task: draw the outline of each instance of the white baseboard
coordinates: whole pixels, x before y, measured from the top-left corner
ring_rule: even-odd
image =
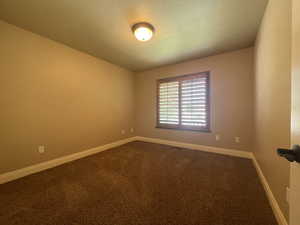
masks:
[[[100,146],[90,149],[69,155],[58,158],[31,166],[20,169],[2,174],[0,174],[0,184],[2,184],[22,177],[35,173],[51,168],[61,165],[65,163],[73,161],[81,158],[101,152],[122,145],[133,141],[137,139],[134,137],[133,137],[121,140],[101,146]]]
[[[154,143],[161,144],[178,147],[190,149],[221,154],[245,158],[252,159],[254,166],[256,169],[259,177],[266,193],[274,214],[279,224],[280,225],[288,225],[288,224],[278,204],[264,175],[253,153],[251,152],[246,152],[237,150],[215,147],[199,145],[180,142],[166,140],[154,138],[141,137],[137,136],[135,140]]]
[[[237,150],[228,149],[217,147],[207,146],[187,143],[165,140],[161,139],[136,136],[111,143],[69,155],[45,162],[13,171],[2,174],[0,174],[0,184],[1,184],[35,173],[51,168],[91,155],[134,141],[141,141],[160,144],[190,149],[227,155],[244,158],[252,159],[260,179],[265,190],[271,206],[279,225],[288,225],[288,224],[277,202],[265,177],[253,153]]]
[[[258,162],[255,157],[253,153],[252,154],[251,152],[252,156],[253,163],[256,169],[262,184],[266,193],[271,206],[274,214],[276,218],[279,225],[288,225],[288,224],[285,217],[282,212],[274,195],[273,194],[271,189],[260,167]]]
[[[142,137],[136,136],[138,137],[133,137],[125,139],[90,149],[69,155],[34,165],[2,174],[0,174],[0,184],[15,180],[41,171],[61,165],[65,163],[69,162],[91,155],[113,148],[136,140],[155,143],[168,145],[190,149],[203,151],[216,153],[234,156],[246,158],[252,158],[252,154],[250,152],[246,152],[215,147],[199,145],[179,142],[150,138]]]
[[[186,148],[189,149],[202,151],[216,153],[226,155],[234,156],[244,158],[252,159],[252,154],[253,153],[244,151],[228,149],[217,147],[207,146],[195,144],[186,143],[173,141],[166,140],[154,138],[142,137],[138,136],[137,135],[136,140],[141,141],[154,143],[168,145],[176,147]]]

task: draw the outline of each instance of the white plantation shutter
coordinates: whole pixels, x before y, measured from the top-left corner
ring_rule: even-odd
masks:
[[[207,106],[207,86],[206,77],[200,77],[196,78],[182,81],[181,88],[181,122],[183,126],[196,126],[207,127],[207,116],[206,112]]]
[[[207,72],[192,75],[188,75],[172,78],[163,79],[158,81],[158,127],[167,128],[187,129],[205,131],[209,131],[209,73]]]
[[[178,125],[179,123],[179,83],[180,82],[177,81],[173,82],[161,83],[159,87],[159,123],[162,124],[167,124]]]

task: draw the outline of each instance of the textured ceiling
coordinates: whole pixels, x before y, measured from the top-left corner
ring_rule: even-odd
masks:
[[[134,71],[139,71],[174,63],[247,47],[253,45],[259,25],[263,15],[267,0],[87,0],[0,0],[0,18],[10,23],[64,44]],[[138,42],[131,33],[130,25],[143,21],[149,22],[155,26],[156,30],[154,38],[148,42]]]

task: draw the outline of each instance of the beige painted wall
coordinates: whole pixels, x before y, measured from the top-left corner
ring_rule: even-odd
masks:
[[[163,67],[148,71],[137,73],[135,82],[136,94],[136,128],[138,135],[155,138],[159,138],[196,144],[236,149],[250,151],[252,146],[253,122],[253,47],[241,50],[209,57],[173,65]],[[156,124],[156,80],[162,78],[204,71],[209,70],[211,73],[211,133],[205,133],[197,132],[162,129],[155,128]],[[221,141],[215,141],[215,134],[221,134]],[[234,136],[240,136],[241,143],[235,143]]]
[[[289,148],[290,142],[290,116],[291,112],[290,105],[290,82],[291,54],[290,50],[291,38],[291,4],[290,0],[270,0],[260,30],[256,43],[255,84],[255,144],[254,153],[266,177],[277,200],[287,219],[288,219],[288,205],[286,201],[286,187],[289,183],[289,163],[276,155],[276,148],[281,147]]]
[[[0,88],[1,92],[0,99],[0,116],[1,120],[0,131],[0,173],[5,172],[73,153],[122,139],[130,136],[129,130],[133,125],[133,96],[134,86],[133,74],[127,70],[85,54],[16,27],[0,21]],[[46,151],[43,155],[37,152],[38,145],[46,145]],[[125,135],[120,135],[121,128],[127,131]]]

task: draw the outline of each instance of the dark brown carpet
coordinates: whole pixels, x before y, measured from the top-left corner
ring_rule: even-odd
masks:
[[[123,146],[104,152],[55,168],[14,181],[0,186],[0,225],[6,225],[158,225],[273,225],[277,224],[251,161],[246,159],[237,158],[141,142],[133,142]]]

